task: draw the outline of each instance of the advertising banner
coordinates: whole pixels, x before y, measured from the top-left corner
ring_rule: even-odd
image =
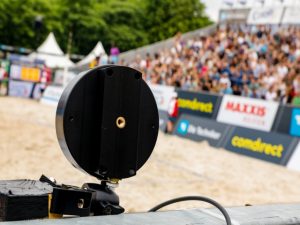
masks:
[[[299,125],[300,107],[297,107],[289,105],[280,105],[273,127],[273,131],[291,135],[293,136],[300,137],[300,127]]]
[[[246,23],[248,16],[250,10],[248,9],[223,9],[225,10],[220,10],[219,17],[219,22],[235,23],[237,22],[242,23]]]
[[[21,75],[20,79],[23,80],[27,81],[38,82],[40,81],[41,71],[41,70],[37,68],[23,67],[21,69]]]
[[[278,111],[274,121],[272,131],[278,132],[280,133],[289,134],[290,130],[290,126],[291,116],[292,107],[287,105],[280,105],[278,109]]]
[[[21,66],[17,65],[13,65],[15,64],[11,65],[10,72],[10,78],[15,79],[21,79]]]
[[[290,127],[290,134],[294,136],[300,137],[300,108],[294,108],[292,111]]]
[[[22,97],[26,98],[30,98],[32,91],[33,87],[33,83],[29,82],[22,81],[18,81],[10,80],[9,83],[9,93],[8,91],[9,96]]]
[[[52,105],[56,106],[57,105],[61,95],[62,95],[63,89],[64,91],[63,87],[59,86],[48,86],[45,90],[41,99],[41,103],[45,104]]]
[[[259,130],[270,131],[279,105],[277,102],[261,100],[259,99],[254,99],[238,96],[224,95],[222,101],[217,118],[217,121],[231,124],[235,125]]]
[[[295,170],[300,171],[300,140],[292,155],[287,165],[288,168]]]
[[[291,137],[287,135],[267,132],[250,130],[251,129],[236,127],[233,132],[227,140],[227,142],[225,145],[225,149],[238,153],[260,159],[278,164],[285,164],[292,153],[295,142],[296,139]]]
[[[275,7],[277,8],[271,7],[263,7],[261,8],[252,8],[249,14],[247,22],[249,24],[279,24],[281,21],[281,19],[283,11],[283,7]]]
[[[55,73],[54,80],[54,84],[56,85],[63,86],[65,81],[67,84],[77,75],[74,72],[61,70],[56,70]],[[65,76],[67,77],[64,77]]]
[[[300,7],[286,7],[285,10],[282,20],[281,24],[300,24]]]
[[[219,147],[222,140],[227,133],[230,128],[230,126],[228,125],[219,123],[213,120],[202,118],[195,116],[184,114],[182,114],[178,120],[175,127],[174,132],[176,135],[196,141],[201,141],[205,140],[209,142],[210,145]]]
[[[178,99],[179,113],[182,114],[182,113],[187,114],[195,115],[203,117],[212,118],[217,114],[218,106],[218,99],[222,97],[219,96],[210,94],[192,92],[179,90],[178,93]]]
[[[170,100],[176,95],[175,88],[173,87],[161,85],[157,85],[151,84],[148,83],[149,86],[156,100],[157,106],[159,110],[168,111]]]

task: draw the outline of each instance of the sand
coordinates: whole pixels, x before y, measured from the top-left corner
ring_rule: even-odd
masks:
[[[156,147],[150,159],[142,169],[138,171],[137,176],[121,181],[119,186],[116,190],[120,197],[122,206],[131,212],[140,212],[145,211],[164,200],[185,195],[199,195],[211,197],[226,206],[240,206],[246,204],[292,203],[300,201],[300,173],[292,171],[280,166],[232,153],[225,150],[211,147],[205,142],[195,142],[173,136],[160,133]],[[6,97],[0,97],[0,179],[14,179],[18,178],[37,179],[43,174],[53,177],[59,182],[81,186],[84,182],[97,182],[97,180],[74,168],[67,160],[60,149],[56,137],[54,121],[55,117],[55,107],[43,105],[36,101]],[[203,206],[197,202],[187,202],[175,205],[167,209],[187,208]]]

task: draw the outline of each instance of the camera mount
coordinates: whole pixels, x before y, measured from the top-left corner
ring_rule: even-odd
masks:
[[[65,89],[58,103],[56,118],[56,130],[59,143],[62,150],[66,157],[72,165],[81,170],[100,180],[102,184],[83,184],[83,190],[92,192],[91,214],[95,215],[112,214],[117,214],[123,212],[124,208],[119,208],[119,198],[113,191],[109,184],[117,184],[119,180],[135,176],[137,171],[143,166],[150,156],[155,145],[158,133],[159,124],[158,111],[154,97],[150,89],[146,83],[142,78],[142,74],[138,71],[128,67],[112,65],[103,66],[81,73],[72,80]]]

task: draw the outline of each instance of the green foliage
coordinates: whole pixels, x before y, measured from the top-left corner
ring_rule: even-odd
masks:
[[[0,0],[0,7],[0,43],[5,44],[30,48],[37,48],[46,37],[50,31],[53,31],[60,45],[66,53],[69,42],[72,38],[71,53],[87,54],[94,46],[98,40],[101,40],[107,51],[113,43],[123,51],[142,46],[150,43],[168,38],[179,32],[185,32],[203,27],[211,22],[203,14],[204,6],[197,0]],[[37,28],[35,21],[38,17],[42,17],[42,27]]]
[[[147,34],[144,29],[144,25],[141,20],[143,17],[143,10],[141,10],[141,4],[136,4],[141,1],[135,0],[128,1],[115,0],[106,1],[100,5],[99,10],[101,16],[107,24],[107,29],[103,38],[103,43],[107,50],[112,44],[116,44],[121,50],[126,50],[134,48],[148,44]]]
[[[175,35],[178,32],[185,32],[197,29],[204,26],[208,25],[210,22],[206,16],[204,16],[204,5],[198,0],[159,0],[149,0],[146,7],[147,17],[146,26],[149,33],[150,41],[153,42],[168,38]]]

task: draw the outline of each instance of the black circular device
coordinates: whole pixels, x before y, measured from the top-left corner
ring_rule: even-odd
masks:
[[[56,130],[59,143],[67,159],[76,167],[102,180],[109,180],[127,178],[135,175],[147,160],[151,154],[155,145],[158,133],[158,111],[154,97],[150,89],[143,79],[140,72],[128,67],[111,65],[107,65],[90,70],[80,74],[68,84],[59,100],[56,117]]]

